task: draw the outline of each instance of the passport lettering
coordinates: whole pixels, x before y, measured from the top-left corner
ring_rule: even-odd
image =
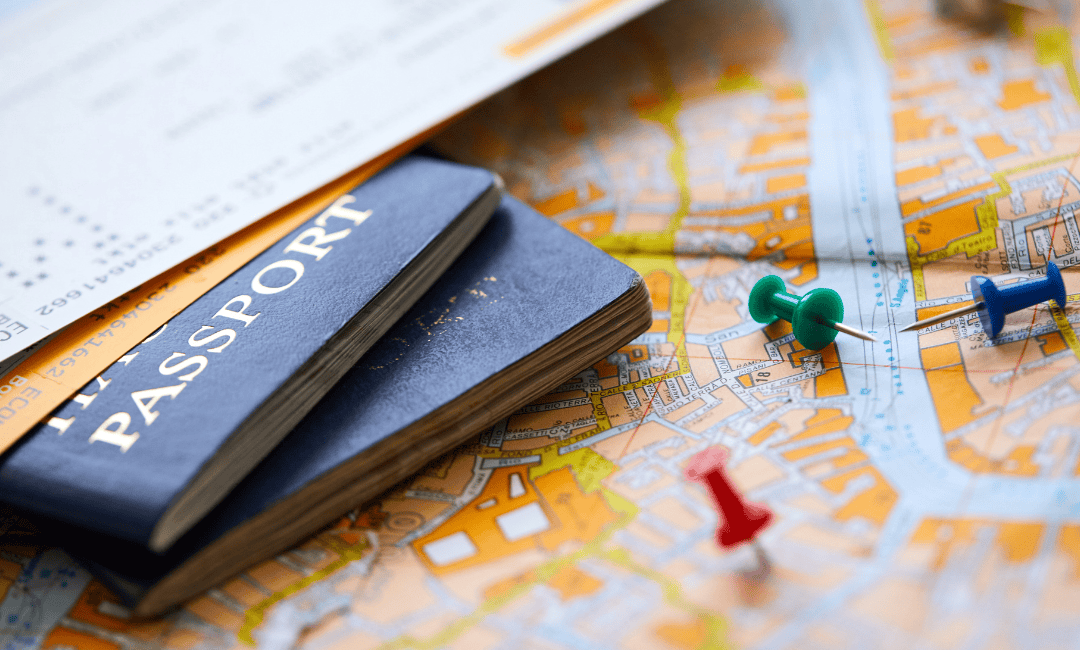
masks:
[[[140,433],[131,429],[151,426],[161,414],[157,404],[165,398],[173,400],[211,364],[207,354],[220,354],[238,338],[237,325],[220,329],[221,324],[207,324],[199,327],[187,340],[188,344],[203,353],[191,355],[191,350],[173,352],[157,366],[159,374],[166,377],[175,377],[181,383],[133,391],[130,395],[135,409],[116,412],[104,419],[88,439],[88,443],[103,442],[125,452],[140,438]],[[371,210],[360,211],[347,206],[357,199],[348,193],[340,197],[314,220],[314,225],[297,235],[284,249],[285,254],[296,254],[300,259],[288,258],[268,263],[250,281],[251,292],[257,296],[270,296],[284,292],[297,284],[304,274],[304,263],[320,262],[332,249],[332,243],[348,236],[352,231],[352,226],[328,231],[328,227],[341,225],[336,219],[347,221],[357,227],[373,214]],[[235,321],[247,329],[261,314],[257,301],[251,294],[242,294],[232,298],[212,315],[209,320],[220,318]],[[77,394],[71,399],[85,409],[112,381],[99,375],[96,379],[98,391],[91,394]],[[75,420],[76,416],[65,418],[52,417],[45,423],[62,435]],[[134,352],[119,359],[125,366],[140,353]],[[145,341],[152,340],[166,330],[166,324]]]

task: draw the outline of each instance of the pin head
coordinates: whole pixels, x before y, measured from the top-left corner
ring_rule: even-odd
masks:
[[[1057,306],[1065,310],[1065,302],[1070,298],[1065,292],[1065,281],[1061,279],[1061,272],[1053,262],[1046,262],[1046,276],[1047,292],[1051,300],[1057,303]]]
[[[779,316],[773,304],[773,297],[778,293],[786,293],[786,285],[782,279],[774,275],[768,275],[757,281],[751,291],[748,301],[748,307],[751,317],[758,323],[769,324],[776,320]]]
[[[696,481],[703,480],[710,472],[722,470],[727,458],[727,454],[719,447],[710,447],[694,455],[691,459],[684,471],[686,478]]]
[[[795,308],[795,316],[792,322],[794,336],[806,349],[815,350],[823,348],[834,341],[838,332],[824,323],[842,322],[844,312],[842,300],[836,291],[826,288],[816,288],[807,293]]]
[[[688,479],[703,482],[709,489],[713,499],[721,514],[722,521],[716,533],[717,544],[726,549],[754,539],[761,530],[769,525],[772,519],[772,513],[765,507],[755,504],[745,502],[726,475],[724,465],[727,455],[720,447],[712,447],[697,453],[689,462],[685,470]]]
[[[867,333],[841,324],[844,312],[842,299],[836,291],[825,288],[813,289],[802,297],[788,292],[782,278],[770,275],[757,280],[751,292],[747,304],[750,314],[755,321],[767,324],[779,319],[790,321],[795,339],[807,349],[816,350],[823,348],[835,340],[838,330],[865,340],[876,342],[875,338]]]
[[[982,307],[978,312],[982,328],[990,338],[995,338],[1003,328],[1005,315],[1048,300],[1052,300],[1063,309],[1067,297],[1062,277],[1055,263],[1047,262],[1045,277],[1037,280],[1026,280],[999,287],[988,278],[983,276],[971,276],[971,292],[976,304],[982,303]]]
[[[977,311],[984,332],[991,338],[996,337],[1003,327],[1005,314],[1001,307],[1001,300],[999,291],[990,279],[984,276],[971,276],[971,293],[976,304],[983,302],[983,307]]]

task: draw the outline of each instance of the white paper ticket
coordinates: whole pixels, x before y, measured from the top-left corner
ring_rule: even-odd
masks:
[[[263,217],[426,130],[566,52],[656,4],[660,0],[396,0],[312,0],[302,3],[231,0],[176,0],[164,3],[135,0],[37,0],[0,6],[0,361],[9,357]]]

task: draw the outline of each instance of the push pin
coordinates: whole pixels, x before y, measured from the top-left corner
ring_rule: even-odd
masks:
[[[989,278],[977,275],[971,277],[971,292],[973,304],[918,321],[898,331],[906,331],[924,328],[958,317],[977,312],[984,332],[991,338],[995,338],[1003,328],[1005,315],[1052,299],[1063,310],[1066,302],[1066,293],[1061,274],[1055,263],[1047,262],[1045,278],[1037,280],[1022,281],[1002,287],[996,286]]]
[[[726,475],[724,468],[726,457],[722,449],[713,447],[702,451],[692,457],[685,471],[686,477],[691,480],[704,482],[708,487],[723,520],[717,531],[716,540],[722,548],[729,549],[745,542],[750,542],[759,564],[757,574],[763,577],[769,570],[771,565],[765,552],[756,538],[757,534],[771,523],[772,513],[765,507],[745,502],[735,489]]]
[[[876,338],[865,332],[841,324],[844,310],[842,300],[837,292],[826,288],[816,288],[801,297],[786,291],[785,281],[774,275],[768,275],[757,281],[749,295],[748,306],[751,317],[757,322],[767,324],[779,318],[791,323],[796,340],[807,349],[814,350],[823,348],[834,340],[839,331],[867,341],[877,342]]]

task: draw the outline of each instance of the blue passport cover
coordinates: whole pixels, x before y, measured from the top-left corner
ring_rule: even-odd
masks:
[[[516,200],[507,196],[480,235],[440,279],[305,418],[302,422],[221,504],[162,557],[106,538],[77,536],[66,530],[63,538],[79,540],[69,550],[131,607],[162,577],[242,523],[298,491],[359,454],[546,345],[609,305],[641,280],[636,272]]]
[[[169,504],[257,406],[269,397],[481,195],[492,189],[495,179],[489,171],[422,157],[405,158],[356,188],[197,300],[110,368],[0,459],[0,500],[21,509],[143,545]]]

